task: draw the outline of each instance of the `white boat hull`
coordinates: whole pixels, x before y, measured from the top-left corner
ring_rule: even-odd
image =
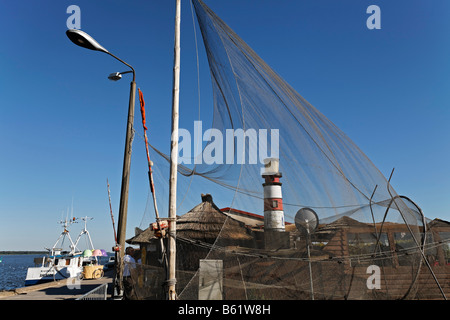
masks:
[[[66,267],[45,267],[34,267],[28,268],[26,277],[25,282],[25,286],[48,282],[52,281],[61,280],[74,277],[78,277],[81,275],[83,268],[81,267],[74,267],[70,266]]]

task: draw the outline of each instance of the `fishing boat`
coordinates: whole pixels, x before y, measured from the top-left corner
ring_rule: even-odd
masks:
[[[47,255],[34,259],[35,266],[28,268],[25,282],[25,286],[70,278],[80,278],[83,274],[84,266],[95,265],[98,263],[97,257],[92,254],[94,247],[89,233],[86,227],[87,220],[93,218],[83,217],[81,219],[85,222],[84,229],[80,232],[74,244],[68,230],[70,225],[76,222],[76,218],[61,220],[59,223],[63,225],[63,230],[52,248],[45,248],[49,251]],[[77,246],[80,240],[83,235],[86,235],[89,241],[90,248],[83,251],[79,250]],[[63,245],[66,238],[69,242],[69,250],[64,250]]]

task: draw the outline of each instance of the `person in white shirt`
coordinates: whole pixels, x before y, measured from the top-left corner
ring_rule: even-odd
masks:
[[[125,300],[129,300],[133,299],[134,293],[132,280],[131,273],[131,269],[133,269],[136,267],[136,263],[134,258],[133,257],[134,253],[134,249],[131,247],[127,247],[125,251],[125,255],[123,260],[124,262],[123,280],[124,290],[124,298]]]
[[[130,277],[131,275],[130,271],[132,267],[134,269],[136,266],[136,262],[133,256],[134,256],[134,249],[131,247],[127,247],[125,252],[124,261],[124,268],[123,277]]]

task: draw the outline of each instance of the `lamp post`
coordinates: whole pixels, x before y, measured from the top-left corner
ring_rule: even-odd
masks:
[[[98,43],[98,42],[85,32],[75,29],[70,29],[65,32],[66,34],[71,41],[77,45],[88,49],[107,53],[130,68],[132,70],[127,72],[133,72],[133,78],[130,87],[130,91],[128,115],[125,144],[124,157],[122,179],[120,201],[119,208],[118,229],[117,231],[118,237],[117,241],[119,246],[119,252],[116,251],[116,264],[114,280],[115,287],[117,288],[117,293],[120,297],[123,293],[123,261],[126,232],[127,212],[128,204],[129,182],[131,158],[131,153],[132,131],[134,119],[135,94],[136,90],[135,75],[135,71],[133,67],[119,58],[112,54]],[[115,74],[117,78],[111,80],[118,80],[124,72]]]
[[[113,81],[117,81],[121,79],[123,74],[125,74],[133,72],[134,71],[128,70],[130,71],[119,72],[111,73],[108,77],[108,79]]]

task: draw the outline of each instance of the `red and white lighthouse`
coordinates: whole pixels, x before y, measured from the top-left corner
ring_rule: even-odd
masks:
[[[275,158],[268,158],[264,160],[265,167],[262,176],[265,180],[263,184],[264,192],[264,227],[265,231],[272,231],[285,232],[285,224],[283,207],[282,192],[281,188],[282,184],[280,181],[282,175],[279,171],[279,159]]]

